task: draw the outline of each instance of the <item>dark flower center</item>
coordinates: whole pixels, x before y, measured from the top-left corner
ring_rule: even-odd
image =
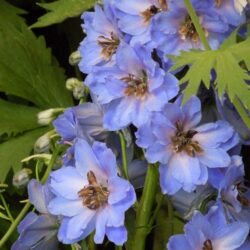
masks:
[[[158,0],[159,4],[160,7],[154,6],[156,5],[151,5],[149,8],[142,12],[141,13],[142,17],[143,16],[145,24],[146,23],[148,23],[153,16],[162,11],[164,11],[168,9],[167,1],[165,0]]]
[[[190,39],[193,42],[197,42],[199,40],[199,36],[193,23],[190,16],[188,14],[185,18],[185,19],[179,30],[179,34],[180,34],[182,40]]]
[[[214,0],[215,2],[216,7],[219,8],[221,6],[222,2],[222,0]]]
[[[109,192],[107,188],[103,186],[98,183],[96,177],[92,171],[89,171],[87,174],[87,178],[89,183],[90,184],[86,186],[78,192],[79,198],[80,196],[83,200],[83,205],[88,207],[89,209],[96,210],[100,207],[106,204],[108,200]]]
[[[127,76],[120,79],[125,82],[127,84],[127,88],[125,89],[124,94],[127,96],[135,95],[137,97],[141,98],[145,96],[148,92],[148,88],[147,77],[146,73],[143,71],[142,77],[140,78],[137,77],[132,74],[130,74]]]
[[[120,40],[112,33],[110,34],[110,38],[103,36],[99,36],[97,42],[102,48],[101,53],[104,59],[108,61],[109,60],[110,60],[112,56],[116,51],[120,43]]]
[[[244,186],[244,184],[240,182],[236,184],[235,187],[236,187],[238,192],[237,199],[243,206],[245,206],[249,207],[250,205],[250,200],[246,197],[245,193],[249,190]]]
[[[209,239],[205,241],[203,246],[202,250],[213,250],[213,248],[212,243],[210,239]]]
[[[172,146],[173,150],[177,153],[184,151],[190,156],[194,157],[196,153],[202,153],[203,151],[203,149],[202,149],[197,141],[193,141],[193,137],[196,133],[197,135],[197,131],[193,130],[184,131],[183,125],[178,121],[176,123],[176,131],[175,135],[171,138],[172,140]]]

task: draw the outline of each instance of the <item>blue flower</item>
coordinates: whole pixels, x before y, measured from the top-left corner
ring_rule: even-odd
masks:
[[[196,249],[203,250],[235,250],[239,248],[244,242],[249,232],[249,228],[247,223],[236,222],[229,224],[226,219],[222,209],[221,211],[218,207],[214,206],[209,211],[207,215],[203,215],[197,211],[194,215],[191,221],[185,225],[184,230],[185,234],[175,235],[171,237],[167,246],[169,250],[181,250],[179,249],[192,250]]]
[[[169,11],[161,13],[155,17],[153,21],[155,29],[152,29],[152,38],[155,42],[157,44],[157,48],[162,51],[166,54],[178,54],[180,50],[203,49],[203,46],[200,40],[197,32],[188,13],[183,0],[176,0],[170,3]],[[199,1],[201,0],[191,0],[192,3],[199,18],[206,35],[209,43],[212,49],[217,49],[220,43],[226,38],[229,27],[223,18],[218,14],[216,12],[211,1],[207,0]]]
[[[62,138],[62,142],[69,142],[73,141],[77,137],[83,138],[91,142],[95,139],[103,140],[106,136],[105,130],[103,127],[102,122],[103,118],[103,114],[102,110],[100,106],[94,103],[85,103],[75,107],[69,108],[53,122],[55,128],[58,133]]]
[[[214,0],[214,5],[217,13],[221,15],[226,21],[230,26],[234,26],[231,28],[235,28],[246,20],[245,16],[243,12],[244,7],[247,5],[247,1],[243,0],[244,1],[234,0]]]
[[[234,221],[238,221],[247,222],[250,226],[250,191],[249,186],[245,185],[244,174],[244,166],[242,160],[240,156],[232,156],[230,165],[226,168],[222,169],[209,169],[209,181],[212,186],[218,190],[218,196],[216,204],[222,207],[227,214],[228,220]]]
[[[104,117],[104,127],[113,131],[127,126],[131,123],[138,126],[148,121],[150,117],[150,113],[153,111],[161,110],[166,102],[172,98],[175,97],[178,92],[178,81],[172,74],[164,72],[159,66],[151,57],[151,51],[144,47],[137,46],[133,49],[127,44],[123,42],[118,49],[116,54],[117,62],[116,66],[107,68],[96,68],[87,78],[85,82],[89,87],[92,92],[96,95],[99,102],[104,105],[105,112]]]
[[[17,241],[13,245],[11,249],[14,250],[27,250],[31,249],[38,250],[44,249],[49,250],[54,250],[58,249],[58,241],[57,237],[58,227],[59,223],[57,217],[50,215],[47,209],[47,203],[51,200],[53,196],[50,192],[48,188],[47,184],[43,186],[36,180],[31,180],[28,185],[28,189],[29,199],[36,209],[40,214],[40,216],[33,212],[29,212],[26,216],[21,222],[18,227],[18,232],[20,235]]]
[[[110,1],[106,0],[104,2],[104,10],[98,5],[95,6],[95,12],[85,12],[82,17],[84,21],[83,27],[87,35],[85,39],[81,43],[79,49],[82,59],[79,64],[80,70],[84,73],[91,73],[93,66],[113,65],[116,52],[121,40],[126,39],[122,33],[117,26],[117,21],[114,15],[114,8]]]
[[[146,157],[149,162],[154,163],[158,161],[161,163],[160,168],[160,182],[163,193],[173,194],[182,188],[188,192],[193,191],[197,185],[204,185],[208,179],[208,172],[207,168],[216,168],[227,167],[231,160],[227,151],[238,143],[238,138],[231,126],[226,122],[222,121],[218,121],[214,123],[209,123],[198,126],[201,119],[201,106],[198,97],[193,97],[181,108],[177,103],[171,104],[167,104],[161,112],[156,112],[152,115],[151,122],[144,125],[139,128],[136,134],[137,140],[137,144],[141,147],[146,149]]]
[[[60,239],[63,243],[65,239],[77,242],[78,240],[86,237],[95,229],[94,241],[98,244],[103,242],[106,233],[108,239],[118,245],[122,245],[127,239],[127,232],[124,226],[124,215],[126,210],[130,208],[136,199],[135,193],[134,189],[130,183],[122,178],[118,177],[117,173],[115,157],[110,149],[107,148],[104,143],[95,142],[92,147],[84,140],[78,139],[75,145],[75,167],[64,167],[51,173],[51,179],[50,186],[52,191],[56,196],[49,204],[49,210],[52,214],[62,216],[62,223],[60,227]]]
[[[118,23],[119,28],[124,32],[132,36],[130,43],[133,45],[138,43],[142,44],[146,44],[153,47],[150,31],[152,27],[152,21],[160,12],[164,12],[168,10],[168,4],[166,0],[140,0],[135,2],[134,0],[114,0],[114,4],[119,11],[116,11],[116,14],[119,20]]]

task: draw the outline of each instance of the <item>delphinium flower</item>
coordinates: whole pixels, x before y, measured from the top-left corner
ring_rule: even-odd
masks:
[[[18,227],[18,231],[20,235],[17,241],[13,245],[11,249],[14,250],[27,250],[31,249],[38,250],[44,249],[49,250],[54,250],[58,249],[58,242],[57,235],[59,224],[58,217],[51,215],[48,211],[47,206],[49,202],[53,197],[52,193],[49,191],[47,183],[43,186],[36,180],[31,180],[28,185],[29,201],[33,204],[35,208],[39,213],[39,215],[33,212],[29,212],[26,216],[21,222]]]
[[[102,124],[103,116],[103,112],[101,108],[98,104],[92,103],[86,103],[70,108],[69,108],[54,121],[53,124],[56,130],[62,138],[62,142],[71,142],[78,137],[83,138],[90,141],[97,140],[102,140],[108,135],[106,134]]]
[[[225,18],[227,23],[234,28],[235,28],[239,25],[245,21],[245,16],[243,11],[247,4],[247,1],[245,0],[213,0],[216,11],[218,13]]]
[[[218,194],[217,203],[222,206],[224,210],[227,214],[228,219],[232,221],[242,221],[247,222],[250,226],[250,188],[245,184],[244,175],[244,166],[242,160],[240,156],[232,156],[230,165],[226,168],[220,169],[210,169],[209,174],[209,182],[212,186],[218,190]]]
[[[233,129],[226,121],[218,121],[214,123],[209,123],[197,126],[201,119],[201,105],[199,99],[193,96],[186,103],[182,108],[176,103],[170,104],[166,104],[162,112],[154,112],[149,123],[140,126],[136,134],[137,140],[137,144],[141,147],[146,149],[145,155],[148,161],[152,163],[160,162],[160,180],[161,188],[163,193],[173,194],[182,188],[188,192],[193,191],[197,185],[204,185],[208,179],[208,172],[207,168],[214,168],[227,167],[231,160],[227,151],[238,143],[238,138]]]
[[[137,1],[129,0],[115,0],[114,3],[116,7],[119,11],[116,11],[116,14],[119,20],[118,23],[119,28],[124,32],[131,35],[131,44],[137,44],[135,43],[145,44],[153,46],[150,31],[151,29],[157,27],[152,27],[152,21],[160,12],[164,12],[168,10],[168,0],[141,0]]]
[[[199,250],[235,250],[242,246],[249,232],[249,228],[247,223],[237,222],[232,223],[228,223],[224,214],[223,215],[223,211],[216,206],[212,206],[207,215],[203,215],[197,211],[194,215],[191,221],[185,225],[184,230],[185,234],[176,235],[172,236],[169,241],[167,245],[168,250],[181,250],[179,249],[192,250],[196,249]]]
[[[161,13],[155,17],[153,21],[155,29],[152,29],[152,37],[156,44],[158,49],[162,51],[166,54],[178,54],[180,50],[203,49],[203,46],[199,38],[199,36],[186,8],[183,0],[177,0],[170,3],[169,6],[169,11]],[[198,0],[191,0],[192,4],[200,21],[208,41],[212,49],[217,49],[219,45],[225,38],[229,34],[225,33],[228,31],[229,27],[223,18],[218,14],[216,12],[211,1],[207,0],[202,1]]]
[[[121,40],[126,39],[121,31],[117,28],[117,22],[116,18],[114,14],[114,9],[113,5],[109,0],[105,0],[103,3],[103,10],[100,5],[95,5],[95,12],[84,12],[82,18],[84,22],[83,28],[87,35],[85,39],[81,43],[79,49],[82,59],[79,64],[80,70],[84,73],[91,73],[93,66],[99,65],[97,66],[109,65],[114,63],[114,59],[116,52]]]
[[[131,123],[138,126],[146,122],[150,117],[150,113],[153,111],[161,110],[166,102],[177,95],[178,91],[178,81],[172,74],[164,72],[155,61],[151,58],[151,50],[140,46],[130,47],[127,43],[122,43],[116,53],[117,63],[114,67],[96,68],[87,78],[85,82],[89,87],[92,92],[96,95],[99,102],[104,105],[104,127],[113,131],[127,126]]]
[[[113,154],[111,150],[106,147],[104,143],[94,142],[92,148],[84,139],[78,139],[75,144],[75,166],[69,167],[64,167],[51,173],[51,179],[50,186],[52,191],[56,196],[49,204],[49,210],[52,214],[57,215],[62,217],[62,223],[60,227],[61,236],[60,239],[64,243],[64,238],[77,241],[86,237],[95,229],[94,241],[98,244],[103,242],[106,233],[108,239],[118,245],[122,245],[127,239],[127,233],[124,224],[124,215],[126,210],[134,204],[136,198],[134,189],[131,184],[117,175],[115,156]]]

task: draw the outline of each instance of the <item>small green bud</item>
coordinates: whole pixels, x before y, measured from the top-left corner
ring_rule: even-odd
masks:
[[[42,111],[37,114],[38,122],[41,125],[47,125],[51,123],[58,115],[64,111],[64,109],[62,108],[56,108],[52,109],[49,109]]]
[[[27,168],[23,168],[23,169],[17,172],[13,177],[12,182],[13,186],[14,186],[18,188],[25,187],[28,183],[30,179],[30,174],[31,176],[32,172],[31,170]]]
[[[79,100],[80,98],[84,97],[85,93],[85,90],[86,88],[83,83],[76,78],[69,78],[68,80],[67,78],[66,84],[66,88],[71,91],[72,91],[74,98]]]
[[[73,66],[78,64],[80,62],[81,58],[80,52],[78,51],[76,51],[72,53],[71,54],[69,57],[69,64]]]

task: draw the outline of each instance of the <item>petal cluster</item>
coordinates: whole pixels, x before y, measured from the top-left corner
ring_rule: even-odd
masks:
[[[50,202],[48,206],[50,213],[63,217],[58,237],[63,242],[71,241],[75,242],[86,237],[95,229],[94,241],[97,243],[102,243],[105,235],[113,242],[118,245],[122,245],[127,239],[127,233],[124,224],[124,215],[126,210],[134,204],[136,197],[135,192],[131,184],[117,175],[116,162],[114,155],[103,143],[95,142],[92,147],[85,140],[78,139],[75,145],[75,166],[69,167],[64,167],[51,173],[51,179],[50,186],[52,191],[56,197]]]
[[[227,123],[223,121],[198,125],[201,119],[201,106],[198,97],[192,97],[182,108],[176,103],[172,104],[168,104],[164,107],[164,111],[154,113],[150,122],[140,127],[136,134],[138,145],[146,149],[145,155],[148,161],[152,163],[160,162],[160,182],[163,193],[173,194],[182,188],[186,191],[190,192],[194,190],[197,185],[201,185],[206,183],[208,179],[208,168],[220,168],[227,167],[231,160],[227,151],[238,143],[238,138],[235,134],[233,128]]]

